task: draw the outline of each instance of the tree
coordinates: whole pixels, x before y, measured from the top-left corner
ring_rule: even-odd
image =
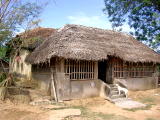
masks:
[[[0,0],[0,58],[6,61],[8,61],[10,52],[14,49],[18,52],[19,49],[20,51],[20,45],[18,50],[17,51],[17,46],[15,46],[13,39],[14,35],[21,30],[26,31],[31,28],[36,26],[39,22],[39,20],[38,18],[42,10],[43,5],[42,4],[46,5],[46,2],[44,2],[40,4],[35,1],[32,2],[23,0]],[[4,45],[9,42],[13,45]]]
[[[21,49],[21,45],[19,45],[18,49],[13,40],[13,38],[17,32],[18,32],[21,30],[25,31],[29,29],[31,29],[31,27],[34,27],[38,24],[39,20],[38,18],[42,10],[43,5],[42,5],[44,2],[41,4],[37,3],[36,1],[34,2],[22,0],[0,0],[0,59],[2,60],[9,61],[9,56],[11,51],[15,51],[13,55],[15,56],[17,52]],[[10,45],[6,45],[6,43],[11,43]],[[0,66],[2,63],[1,61],[1,63]]]
[[[42,9],[36,2],[26,2],[22,0],[0,0],[0,45],[3,45],[6,41],[11,39],[15,33],[16,32],[20,29],[24,28],[26,29],[29,25],[30,24],[37,19]]]
[[[105,4],[104,13],[108,15],[110,22],[112,22],[112,26],[118,28],[122,26],[127,23],[131,27],[129,28],[134,28],[135,31],[133,32],[129,32],[133,35],[139,40],[144,42],[153,48],[158,48],[160,45],[160,0],[104,0]]]

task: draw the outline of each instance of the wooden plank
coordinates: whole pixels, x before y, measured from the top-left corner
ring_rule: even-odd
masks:
[[[54,76],[53,78],[54,71],[53,73],[53,68],[51,68],[51,83],[54,95],[55,101],[58,102],[56,90],[56,86]],[[52,93],[52,92],[51,91],[51,93]]]

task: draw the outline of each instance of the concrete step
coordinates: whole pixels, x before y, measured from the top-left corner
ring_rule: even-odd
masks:
[[[111,95],[110,98],[113,99],[121,98],[125,98],[125,95],[123,94],[119,94],[121,95],[118,94],[116,95]]]
[[[117,85],[111,84],[108,85],[111,87],[113,87]]]
[[[109,99],[113,100],[116,99],[121,99],[126,98],[125,94],[123,93],[122,92],[119,96],[119,91],[117,86],[114,84],[109,84],[110,88],[110,92]]]
[[[111,91],[110,94],[113,95],[118,95],[119,94],[118,90],[114,90],[116,91]]]
[[[112,87],[110,88],[112,92],[112,90],[117,90],[118,92],[118,88],[116,87]]]
[[[113,102],[114,103],[124,101],[131,100],[131,98],[119,98],[115,99],[110,99],[112,103]]]

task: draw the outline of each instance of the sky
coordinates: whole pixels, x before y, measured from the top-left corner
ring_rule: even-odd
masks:
[[[58,28],[62,27],[66,24],[78,24],[87,26],[100,28],[105,29],[112,29],[111,24],[108,20],[107,15],[106,16],[103,12],[103,8],[105,8],[104,4],[104,0],[50,0],[49,4],[46,6],[41,14],[40,19],[42,20],[40,24],[40,26],[45,27]],[[126,32],[128,32],[130,28],[129,27],[128,25],[124,25],[123,27],[123,31]]]

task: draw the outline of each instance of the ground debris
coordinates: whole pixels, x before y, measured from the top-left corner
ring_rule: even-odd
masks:
[[[46,99],[39,99],[41,100],[36,100],[29,103],[31,105],[44,105],[55,104],[55,101],[50,100]]]
[[[49,120],[62,120],[64,118],[71,116],[77,116],[81,115],[81,113],[80,109],[74,109],[70,108],[72,109],[66,109],[54,110],[47,113],[49,116]]]

